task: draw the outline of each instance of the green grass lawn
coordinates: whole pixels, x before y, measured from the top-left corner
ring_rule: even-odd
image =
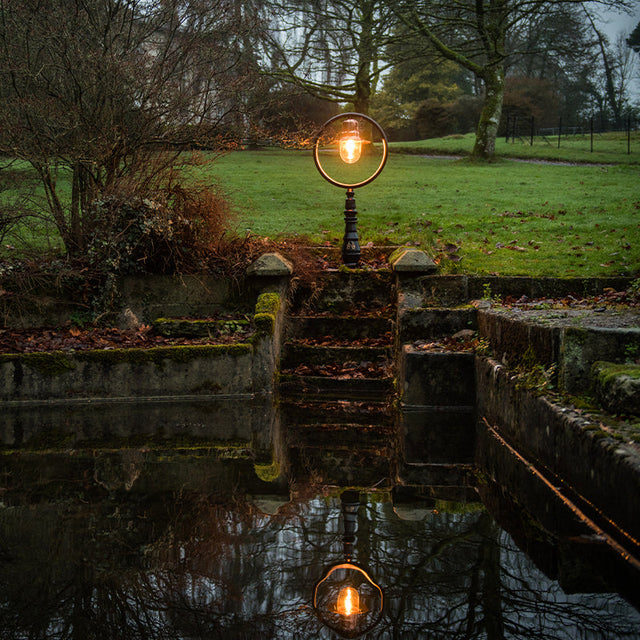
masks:
[[[392,145],[392,151],[409,144],[413,154],[391,153],[385,168],[375,182],[356,190],[360,244],[414,244],[441,258],[443,270],[476,273],[547,275],[640,275],[640,164],[630,164],[630,157],[619,151],[619,140],[611,139],[603,152],[620,164],[555,164],[501,160],[487,165],[464,160],[429,158],[427,154],[469,152],[473,141],[472,135]],[[330,185],[318,174],[310,151],[263,150],[237,151],[191,170],[200,182],[219,182],[237,207],[237,232],[278,239],[287,236],[302,237],[309,243],[341,247],[345,190]],[[553,149],[553,158],[566,162],[577,162],[578,150],[563,147]],[[17,252],[0,247],[0,257],[15,256]],[[516,147],[499,142],[499,153]],[[640,139],[631,158],[640,158]]]
[[[480,273],[589,276],[639,273],[640,267],[640,167],[628,165],[602,166],[575,166],[526,163],[504,160],[490,164],[478,164],[467,161],[434,159],[415,155],[391,154],[385,169],[376,181],[356,191],[360,244],[415,244],[437,255],[446,255],[445,245],[457,245],[461,261],[442,260],[446,270]],[[239,230],[273,238],[294,235],[307,235],[311,242],[341,246],[345,191],[326,183],[315,168],[310,152],[266,150],[235,152],[199,170],[201,179],[209,174],[218,178],[239,208]]]

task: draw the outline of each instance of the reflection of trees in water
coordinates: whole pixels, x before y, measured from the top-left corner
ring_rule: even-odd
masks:
[[[320,625],[309,606],[313,585],[329,565],[343,558],[339,499],[319,497],[298,505],[288,505],[285,513],[272,517],[260,513],[243,500],[230,504],[213,503],[199,496],[182,495],[178,498],[163,496],[152,502],[129,496],[119,503],[61,505],[0,510],[0,638],[93,639],[240,638],[331,638]],[[420,521],[404,521],[396,517],[389,502],[371,502],[360,510],[355,560],[367,566],[385,591],[385,613],[380,625],[366,636],[371,640],[419,638],[550,638],[637,638],[638,615],[634,619],[628,607],[615,596],[569,596],[537,570],[484,510],[429,513]]]

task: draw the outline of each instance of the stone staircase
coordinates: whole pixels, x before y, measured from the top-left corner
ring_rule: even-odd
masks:
[[[322,291],[301,288],[294,297],[286,320],[284,340],[281,355],[279,388],[287,454],[294,478],[315,480],[323,483],[371,485],[390,482],[396,476],[397,426],[392,404],[395,396],[394,344],[395,334],[395,291],[390,273],[336,272],[324,276]]]

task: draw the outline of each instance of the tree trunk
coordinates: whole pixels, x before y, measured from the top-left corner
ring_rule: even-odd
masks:
[[[472,154],[475,158],[488,159],[495,157],[495,144],[502,111],[504,91],[504,71],[502,66],[488,68],[483,75],[485,93],[483,105],[476,133],[476,138]]]
[[[360,4],[361,15],[361,28],[360,39],[358,45],[358,68],[355,79],[354,111],[368,115],[371,95],[371,69],[374,58],[374,45],[373,40],[374,18],[373,14],[374,8],[374,3],[368,0]]]
[[[356,82],[356,90],[354,102],[354,111],[360,113],[367,115],[369,114],[370,96],[371,92],[368,83],[361,85]]]

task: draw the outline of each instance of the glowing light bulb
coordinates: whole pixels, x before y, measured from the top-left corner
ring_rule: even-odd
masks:
[[[336,609],[339,614],[347,616],[350,616],[354,614],[361,613],[360,608],[359,595],[356,589],[350,586],[343,588],[339,593],[337,605]]]
[[[339,144],[339,151],[341,159],[348,164],[352,164],[356,162],[360,159],[362,147],[362,141],[359,134],[358,121],[352,119],[348,119],[343,122],[343,128]]]

